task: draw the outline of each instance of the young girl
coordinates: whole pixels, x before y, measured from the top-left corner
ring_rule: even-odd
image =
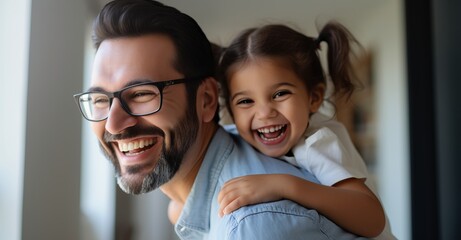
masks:
[[[366,184],[367,170],[361,158],[352,144],[344,127],[336,121],[330,120],[317,112],[324,101],[326,86],[326,79],[317,53],[321,42],[326,42],[328,49],[327,57],[329,74],[334,86],[334,96],[349,98],[354,89],[350,58],[352,43],[357,43],[352,35],[341,25],[331,21],[321,31],[317,39],[306,36],[284,25],[270,25],[243,31],[222,54],[219,62],[218,73],[226,105],[239,133],[245,140],[262,153],[272,157],[281,158],[292,164],[306,169],[315,175],[322,185],[317,184],[289,175],[257,175],[245,176],[231,180],[224,185],[218,198],[221,214],[227,214],[245,205],[284,199],[289,199],[309,208],[315,209],[345,229],[358,235],[383,239],[394,239],[389,230],[385,215],[379,200]]]

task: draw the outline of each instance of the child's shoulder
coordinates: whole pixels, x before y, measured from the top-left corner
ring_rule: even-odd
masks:
[[[321,113],[316,113],[311,117],[308,130],[307,132],[310,136],[322,128],[323,134],[335,135],[341,139],[345,139],[349,138],[349,135],[345,126],[340,122],[334,118],[328,116]]]
[[[223,129],[227,132],[234,135],[239,135],[238,131],[235,124],[224,124],[226,125],[222,125]]]

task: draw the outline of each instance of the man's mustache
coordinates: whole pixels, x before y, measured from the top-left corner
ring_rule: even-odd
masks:
[[[138,125],[125,129],[122,133],[118,134],[112,134],[107,131],[104,132],[104,134],[103,138],[105,142],[109,142],[126,139],[132,138],[136,137],[140,135],[159,135],[164,138],[165,134],[163,130],[155,126],[146,127],[144,126],[136,126]]]

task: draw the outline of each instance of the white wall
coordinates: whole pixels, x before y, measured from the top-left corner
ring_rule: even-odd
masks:
[[[170,200],[159,190],[155,190],[155,191],[145,194],[137,196],[127,196],[131,203],[131,221],[133,229],[133,240],[165,239],[175,239],[175,235],[172,224],[167,219],[167,207]]]
[[[26,103],[27,89],[27,78],[30,19],[30,0],[19,0],[15,1],[0,1],[0,29],[1,33],[0,42],[0,111],[1,115],[0,122],[0,151],[2,154],[0,160],[0,235],[2,239],[21,239],[22,203],[23,177],[25,134]]]
[[[392,230],[399,239],[411,239],[410,210],[410,185],[408,119],[407,89],[404,21],[402,1],[398,0],[389,0],[381,3],[381,6],[363,15],[364,21],[359,21],[355,24],[356,36],[363,43],[364,47],[372,51],[373,57],[373,77],[375,81],[377,120],[377,164],[376,168],[377,184],[381,199],[391,223]]]
[[[116,202],[116,189],[114,169],[110,163],[103,155],[99,148],[98,142],[91,130],[89,122],[79,115],[78,119],[83,123],[82,139],[81,178],[80,204],[81,216],[80,220],[81,240],[109,240],[114,239],[115,230]],[[77,92],[84,91],[90,87],[90,78],[95,50],[91,40],[91,27],[93,18],[96,12],[93,12],[86,22],[84,57],[84,83],[82,88],[74,90]],[[73,110],[78,111],[76,104]]]
[[[81,120],[72,98],[72,94],[81,89],[83,74],[83,60],[85,17],[87,13],[86,3],[82,1],[64,0],[43,0],[32,1],[31,8],[30,46],[28,56],[28,75],[26,133],[24,163],[24,179],[22,231],[22,239],[79,239],[79,200],[80,192]]]
[[[40,1],[19,0],[15,1],[0,1],[0,27],[2,34],[0,41],[0,78],[1,84],[0,105],[1,151],[3,155],[0,159],[0,235],[2,239],[80,239],[80,221],[80,177],[81,155],[81,117],[71,95],[82,90],[84,41],[85,31],[89,14],[86,0],[75,1],[69,0],[44,0]]]

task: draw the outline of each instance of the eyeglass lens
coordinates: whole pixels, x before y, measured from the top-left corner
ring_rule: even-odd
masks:
[[[153,113],[159,110],[161,103],[161,94],[159,88],[154,85],[140,85],[127,88],[120,92],[120,98],[122,105],[129,114],[136,115],[145,115]],[[105,93],[94,92],[92,93],[87,93],[80,96],[79,103],[83,113],[87,119],[94,120],[101,120],[106,118],[109,113],[111,102],[110,97]]]

